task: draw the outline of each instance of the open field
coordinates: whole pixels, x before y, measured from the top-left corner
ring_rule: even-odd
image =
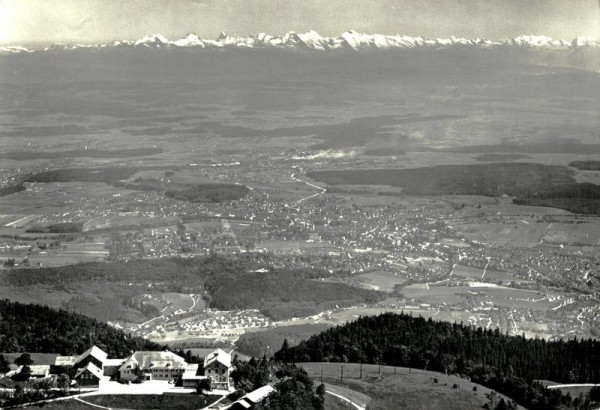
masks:
[[[277,253],[279,252],[284,253],[289,253],[305,251],[309,251],[325,253],[332,252],[339,252],[339,248],[332,247],[328,244],[323,242],[312,242],[288,240],[284,240],[280,241],[267,241],[256,243],[254,248],[260,249],[264,249],[265,251]]]
[[[139,395],[100,395],[86,396],[84,400],[91,403],[105,407],[118,408],[151,409],[163,409],[167,408],[175,410],[189,410],[202,408],[217,400],[221,396],[207,396],[191,394],[167,394],[157,395],[153,394]]]
[[[481,408],[489,399],[485,396],[492,391],[485,387],[454,376],[448,376],[442,373],[427,371],[420,369],[396,368],[389,366],[362,365],[362,378],[359,364],[347,363],[299,363],[298,365],[305,369],[316,383],[320,382],[323,374],[323,381],[332,386],[341,386],[358,392],[350,397],[359,404],[363,406],[368,404],[369,409],[390,409],[394,408],[411,409],[456,409],[456,410]],[[497,394],[498,399],[505,396]],[[343,379],[341,379],[342,373],[343,366]]]
[[[486,229],[482,231],[480,223],[466,221],[465,223],[453,223],[456,229],[461,231],[468,239],[497,247],[509,245],[514,246],[532,247],[538,245],[542,240],[550,224],[547,222],[540,222],[534,219],[524,218],[517,220],[512,220],[495,222],[493,221],[486,223]]]
[[[113,198],[117,195],[123,200],[127,199],[128,193],[122,190],[100,182],[58,182],[54,183],[38,183],[30,185],[27,190],[4,197],[0,200],[0,211],[4,214],[35,214],[56,213],[63,210],[67,206],[71,206],[77,203],[83,204],[90,203],[102,204]]]
[[[367,395],[358,391],[348,388],[338,384],[324,383],[326,390],[326,408],[328,408],[328,402],[336,403],[331,408],[336,408],[335,406],[339,406],[340,402],[345,404],[338,408],[349,408],[356,409],[356,405],[365,409],[372,399]],[[341,400],[340,396],[341,396],[346,400]],[[320,379],[316,382],[319,383]]]
[[[33,405],[28,407],[33,409],[40,408],[51,410],[93,410],[98,408],[90,404],[83,403],[73,398],[63,400],[48,402],[41,405]]]
[[[511,288],[493,285],[487,286],[425,286],[420,285],[411,285],[403,288],[402,292],[405,297],[412,298],[425,303],[436,304],[455,304],[460,302],[465,298],[473,298],[490,300],[494,304],[517,307],[522,306],[544,311],[559,305],[559,302],[549,302],[548,299],[556,296],[549,293],[544,293],[536,291]]]
[[[595,219],[593,220],[568,221],[572,223],[564,223],[556,222],[551,225],[544,236],[544,242],[567,245],[592,246],[600,246],[600,220]]]
[[[408,306],[397,299],[390,299],[382,302],[378,305],[373,307],[356,307],[337,310],[328,315],[326,319],[319,323],[329,324],[331,326],[342,325],[350,321],[353,321],[362,316],[374,316],[389,312],[400,314],[405,313],[416,317],[421,316],[425,318],[431,318],[435,320],[440,320],[459,323],[461,322],[468,323],[472,313],[459,310],[444,310],[434,309],[427,306],[420,307]]]
[[[477,268],[469,266],[461,265],[460,264],[455,266],[452,270],[452,274],[457,276],[462,277],[469,279],[479,280],[486,279],[486,281],[490,281],[494,282],[499,281],[517,281],[519,282],[523,280],[505,272],[493,271],[495,270]]]
[[[72,157],[97,158],[127,158],[141,156],[155,155],[163,152],[163,150],[158,148],[139,148],[135,149],[105,150],[93,149],[58,151],[13,151],[0,153],[0,158],[20,161],[42,159],[62,159]]]
[[[398,272],[380,271],[376,271],[358,275],[354,278],[358,279],[362,283],[376,290],[388,292],[393,292],[396,285],[404,283],[408,278],[402,276],[402,274]]]

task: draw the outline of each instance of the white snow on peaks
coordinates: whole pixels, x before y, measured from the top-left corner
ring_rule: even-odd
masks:
[[[11,54],[25,52],[29,53],[34,51],[21,46],[0,46],[0,54]]]
[[[512,39],[512,44],[520,46],[531,47],[569,47],[572,43],[562,40],[554,40],[549,37],[541,35],[524,35]]]
[[[192,33],[191,33],[186,36],[187,37],[172,42],[173,45],[180,47],[190,47],[194,46],[199,47],[205,47],[203,40],[199,38],[196,34]]]
[[[232,36],[223,32],[214,40],[203,39],[192,32],[183,38],[172,41],[160,34],[152,34],[135,41],[126,40],[113,42],[108,44],[90,45],[71,45],[57,44],[46,48],[47,51],[84,48],[105,49],[120,47],[172,48],[253,48],[298,49],[316,50],[321,51],[342,49],[353,50],[388,49],[401,49],[423,47],[429,48],[472,47],[484,48],[499,47],[513,47],[531,49],[575,49],[583,47],[600,47],[600,43],[597,39],[586,37],[578,37],[571,41],[557,40],[541,35],[525,35],[513,38],[507,38],[495,41],[480,38],[470,39],[456,37],[429,39],[400,35],[365,34],[353,30],[347,31],[336,37],[324,37],[312,30],[305,33],[289,32],[280,36],[275,36],[263,33],[251,36]],[[0,54],[31,52],[27,48],[17,46],[0,47]]]
[[[600,47],[600,40],[598,40],[594,38],[581,36],[574,39],[570,44],[574,47]]]
[[[169,40],[162,35],[160,34],[155,34],[151,35],[147,35],[140,39],[134,42],[134,46],[135,45],[158,46],[172,44]]]

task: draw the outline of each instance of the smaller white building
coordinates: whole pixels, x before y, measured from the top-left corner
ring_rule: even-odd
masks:
[[[254,408],[257,404],[261,402],[272,393],[276,390],[270,385],[265,385],[245,395],[232,404],[228,409],[233,410],[250,409]]]

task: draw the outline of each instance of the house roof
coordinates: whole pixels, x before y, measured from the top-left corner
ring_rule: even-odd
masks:
[[[119,371],[123,371],[122,370],[135,368],[138,366],[138,362],[135,357],[134,355],[133,355],[123,361],[121,366],[119,367]]]
[[[30,365],[29,367],[31,371],[31,376],[46,376],[48,375],[50,370],[50,366],[48,365]],[[22,370],[23,365],[19,368]]]
[[[77,361],[79,357],[80,356],[57,356],[54,363],[57,366],[70,366],[74,365]]]
[[[199,380],[207,378],[207,376],[197,374],[199,373],[199,364],[188,364],[182,376],[183,381],[184,380]]]
[[[271,385],[265,385],[253,391],[248,393],[244,396],[241,398],[244,398],[250,401],[255,404],[259,403],[275,390]]]
[[[74,378],[77,378],[87,370],[99,379],[101,379],[103,375],[103,373],[101,369],[100,369],[95,365],[91,362],[84,367],[80,369],[79,369]]]
[[[76,361],[75,364],[79,363],[80,362],[89,356],[91,356],[103,363],[107,358],[107,353],[95,346],[93,346],[81,355],[79,357]]]
[[[104,364],[104,367],[110,366],[111,367],[117,366],[121,366],[123,363],[125,359],[106,359],[103,364]]]
[[[276,390],[270,385],[265,385],[253,391],[248,393],[242,397],[232,404],[232,406],[236,405],[240,405],[245,408],[250,408],[254,405],[261,402],[269,395]]]
[[[216,362],[220,363],[227,367],[231,367],[231,355],[221,349],[217,349],[211,353],[206,356],[204,362],[204,366],[205,368],[211,365]]]
[[[154,368],[172,368],[179,369],[184,368],[188,365],[183,358],[172,352],[166,351],[137,351],[125,361],[124,361],[119,370],[126,369],[129,364],[132,367],[139,367],[143,369]]]

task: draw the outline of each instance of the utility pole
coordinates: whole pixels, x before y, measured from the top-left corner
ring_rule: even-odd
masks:
[[[343,368],[344,368],[342,364],[341,366],[341,381],[343,381]]]
[[[321,367],[320,375],[321,385],[323,382],[323,371]]]
[[[360,374],[359,379],[362,379],[362,361],[360,364]]]

